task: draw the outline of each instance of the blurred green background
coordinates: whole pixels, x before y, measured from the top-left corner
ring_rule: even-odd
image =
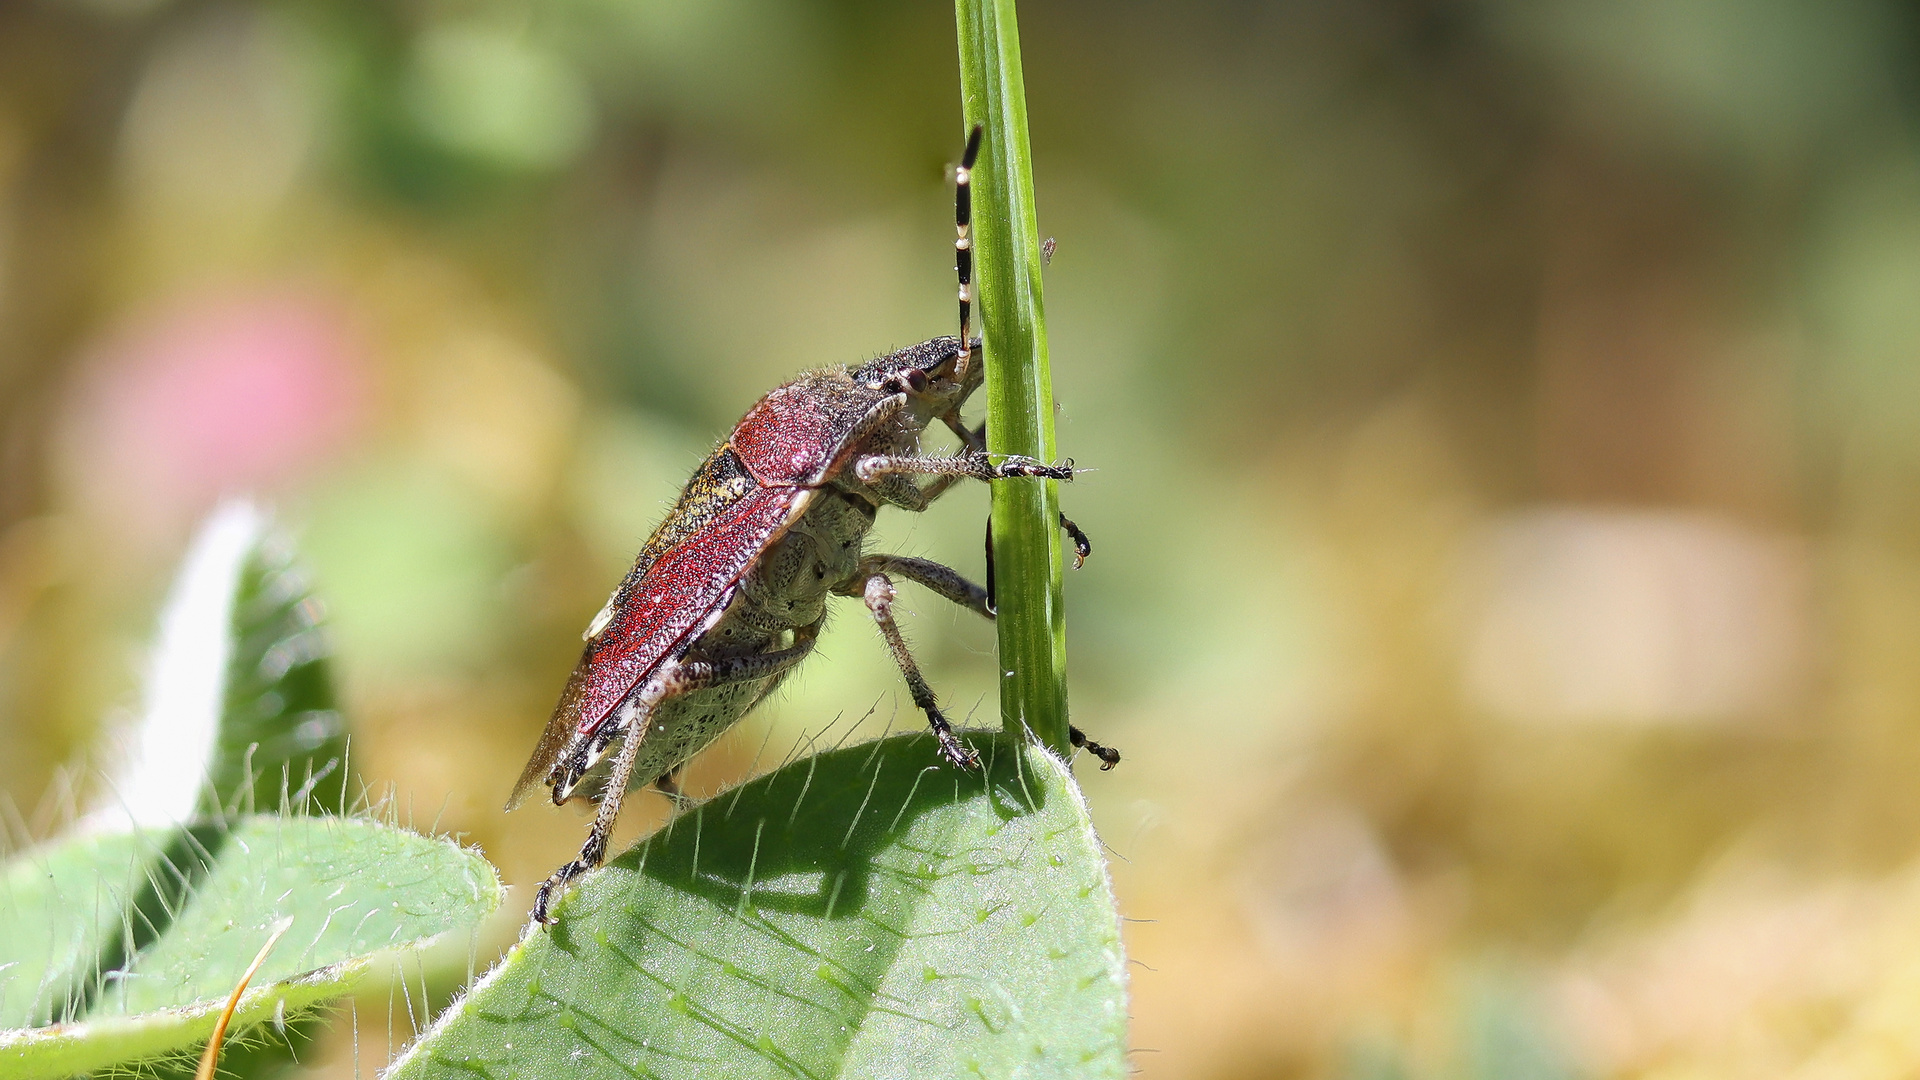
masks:
[[[1115,773],[1080,767],[1129,918],[1136,1065],[1143,1077],[1897,1077],[1920,1071],[1920,123],[1920,8],[1861,0],[1370,0],[1306,3],[1034,2],[1021,15],[1042,234],[1059,241],[1046,281],[1062,450],[1091,469],[1063,494],[1096,553],[1067,583],[1075,723],[1127,753]],[[585,829],[575,811],[499,809],[578,651],[578,636],[696,460],[760,393],[802,367],[852,361],[952,330],[948,163],[961,143],[951,9],[940,4],[750,0],[274,0],[14,0],[0,5],[0,781],[13,844],[55,832],[88,797],[87,749],[105,721],[137,706],[136,674],[168,577],[196,521],[222,493],[259,494],[294,531],[329,608],[361,779],[420,824],[459,831],[501,866],[521,905]],[[708,792],[827,741],[918,723],[867,620],[843,609],[810,665],[693,769],[692,790]],[[946,701],[993,722],[991,628],[911,591],[907,627]],[[980,572],[985,493],[969,490],[922,516],[886,513],[877,546]],[[306,1057],[315,1076],[371,1075],[406,1033],[365,1008]],[[629,837],[665,817],[652,794],[628,809]]]

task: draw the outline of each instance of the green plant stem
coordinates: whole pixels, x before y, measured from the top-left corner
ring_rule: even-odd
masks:
[[[1024,90],[1014,0],[956,0],[963,107],[967,127],[985,125],[984,143],[973,177],[973,227],[978,305],[983,327],[989,450],[996,454],[1019,454],[1051,461],[1055,454],[1053,402],[1041,286],[1041,255],[1035,211]],[[995,562],[1002,724],[1008,730],[1028,729],[1057,754],[1069,753],[1062,588],[1063,562],[1055,481],[1013,478],[992,484],[992,546]]]

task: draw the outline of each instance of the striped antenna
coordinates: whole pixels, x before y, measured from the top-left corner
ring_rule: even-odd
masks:
[[[971,362],[971,322],[973,294],[973,251],[970,227],[972,214],[971,191],[971,174],[979,153],[984,127],[976,124],[970,133],[962,160],[955,174],[956,234],[955,249],[958,280],[959,326],[959,346],[954,377],[959,386],[966,386]]]

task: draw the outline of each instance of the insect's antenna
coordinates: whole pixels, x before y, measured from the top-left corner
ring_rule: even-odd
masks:
[[[955,173],[956,239],[955,243],[959,312],[959,345],[954,378],[963,387],[967,385],[971,362],[971,322],[973,291],[973,253],[970,229],[972,213],[971,192],[971,174],[979,152],[984,130],[982,125],[975,125],[970,133],[962,160]]]

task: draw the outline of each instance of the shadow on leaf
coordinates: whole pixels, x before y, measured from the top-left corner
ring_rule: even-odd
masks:
[[[916,733],[820,754],[725,793],[682,816],[610,864],[720,906],[785,912],[829,919],[846,918],[868,907],[879,854],[897,848],[917,820],[933,810],[977,799],[1004,822],[1041,810],[1045,801],[1044,785],[1029,783],[1016,741],[982,733],[963,740],[980,754],[981,769],[962,773],[938,760],[931,737]],[[569,949],[568,919],[555,926],[556,945]],[[952,858],[955,853],[927,851],[930,862]],[[886,876],[900,882],[904,877],[895,869]]]

